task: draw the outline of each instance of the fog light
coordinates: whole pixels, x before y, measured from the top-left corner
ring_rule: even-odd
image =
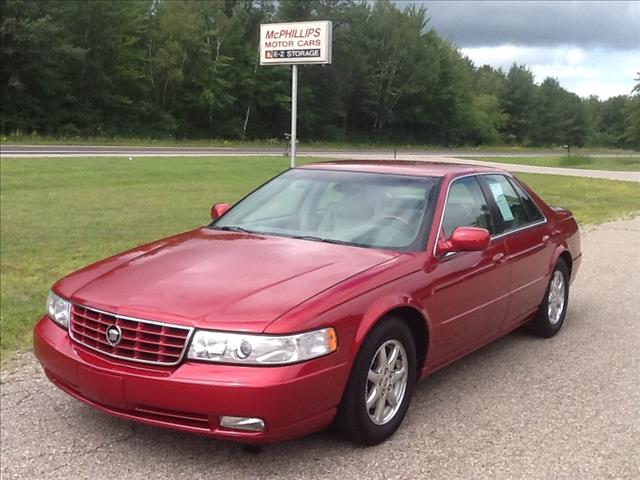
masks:
[[[242,417],[224,416],[220,416],[220,426],[226,428],[240,430],[244,430],[248,431],[259,432],[263,431],[265,427],[264,421],[260,418]]]

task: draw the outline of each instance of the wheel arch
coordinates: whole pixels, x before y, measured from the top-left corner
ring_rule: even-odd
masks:
[[[565,263],[566,264],[569,271],[569,278],[571,278],[573,266],[573,260],[571,255],[569,251],[568,250],[564,250],[559,254],[557,259],[562,259]]]
[[[420,376],[425,364],[430,343],[431,337],[431,330],[429,325],[428,316],[416,305],[406,299],[404,301],[391,304],[386,304],[384,308],[378,306],[373,308],[363,317],[356,334],[354,341],[354,348],[355,352],[359,351],[363,343],[373,328],[386,318],[392,316],[399,318],[407,324],[411,331],[416,344],[416,363],[418,376]]]
[[[553,255],[548,269],[548,275],[550,276],[557,263],[559,259],[562,259],[566,264],[569,271],[569,278],[571,278],[572,271],[573,267],[573,259],[571,253],[568,248],[564,245],[559,245]]]
[[[394,316],[403,320],[410,328],[415,341],[416,351],[416,357],[417,375],[420,376],[420,373],[424,367],[430,339],[428,324],[422,313],[412,307],[406,306],[400,306],[388,311],[380,320],[387,316]]]

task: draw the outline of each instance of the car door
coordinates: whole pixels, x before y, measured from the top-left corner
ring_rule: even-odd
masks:
[[[483,175],[482,179],[491,195],[496,208],[497,225],[499,238],[503,238],[505,242],[511,274],[509,303],[504,328],[508,329],[521,322],[538,308],[546,291],[550,260],[553,253],[553,249],[546,220],[540,210],[513,177],[497,174],[495,175]]]
[[[483,251],[453,253],[441,255],[436,251],[437,262],[432,273],[433,279],[430,295],[426,302],[437,340],[433,342],[432,353],[435,363],[444,363],[488,341],[497,334],[503,322],[507,307],[509,288],[509,269],[506,261],[506,249],[503,238],[491,240],[490,246]],[[490,233],[495,233],[494,220],[485,196],[475,176],[468,176],[453,180],[449,187],[439,228],[441,240],[448,239],[455,228],[462,226],[474,226],[488,229]]]

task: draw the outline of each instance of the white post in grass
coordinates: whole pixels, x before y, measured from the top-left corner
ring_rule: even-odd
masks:
[[[291,112],[291,134],[290,165],[291,168],[295,168],[296,162],[297,131],[297,101],[298,79],[298,67],[295,63],[292,67],[292,89]]]

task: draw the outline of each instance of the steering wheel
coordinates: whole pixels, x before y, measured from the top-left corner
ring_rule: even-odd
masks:
[[[413,237],[415,234],[415,228],[406,220],[404,218],[392,215],[386,215],[382,217],[381,216],[381,220],[391,220],[394,226],[400,231],[405,234],[409,237]]]

